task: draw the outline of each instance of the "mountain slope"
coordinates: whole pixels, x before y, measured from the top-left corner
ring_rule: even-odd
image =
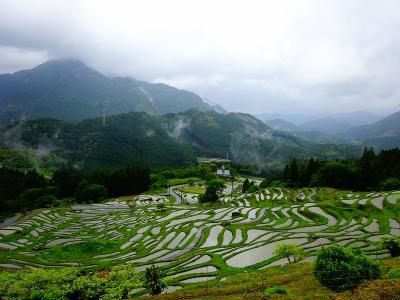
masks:
[[[30,70],[19,71],[13,74],[0,75],[0,122],[8,122],[13,119],[18,120],[48,117],[72,121],[77,121],[98,116],[118,114],[135,111],[142,111],[154,114],[183,111],[192,108],[203,110],[212,110],[213,108],[193,93],[173,88],[166,85],[146,83],[127,78],[109,78],[90,68],[80,61],[69,59],[46,62]]]
[[[346,131],[340,133],[337,135],[349,141],[365,142],[369,143],[374,142],[374,144],[380,144],[384,145],[386,140],[387,143],[385,147],[390,145],[393,146],[400,146],[398,142],[400,135],[400,111],[399,111],[375,123],[367,125],[362,126],[354,127]]]
[[[213,110],[211,106],[205,102],[197,95],[191,92],[186,91],[177,89],[164,84],[156,83],[158,84],[153,84],[141,81],[135,81],[140,90],[147,96],[149,100],[157,111],[163,114],[166,113],[173,113],[185,111],[194,108],[204,111]]]
[[[294,124],[290,122],[283,119],[271,119],[273,120],[268,120],[264,121],[267,125],[274,129],[279,130],[292,132],[290,131],[297,131],[298,129],[298,127]]]
[[[107,117],[106,124],[102,125],[102,118],[95,118],[76,123],[72,123],[51,119],[32,120],[14,125],[3,126],[0,130],[0,140],[6,148],[23,147],[51,153],[76,165],[97,166],[111,166],[133,164],[146,164],[152,167],[177,166],[194,164],[196,157],[202,155],[224,157],[228,154],[235,162],[257,165],[261,168],[273,168],[285,162],[290,158],[304,158],[312,156],[326,159],[330,159],[359,156],[360,151],[359,147],[340,145],[319,145],[294,136],[289,133],[275,131],[262,122],[248,114],[232,113],[224,115],[214,112],[202,112],[198,110],[191,110],[184,112],[157,116],[142,112],[131,113]]]
[[[334,134],[348,129],[352,127],[351,124],[338,120],[335,119],[331,117],[325,117],[327,118],[322,118],[310,121],[299,126],[300,129],[306,131],[304,130],[311,131],[318,131],[327,134]]]

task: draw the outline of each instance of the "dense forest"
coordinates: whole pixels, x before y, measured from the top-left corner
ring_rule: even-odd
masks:
[[[177,167],[190,166],[196,164],[196,157],[205,155],[209,157],[226,157],[227,155],[237,163],[248,165],[253,164],[268,170],[281,168],[288,158],[305,159],[311,156],[329,160],[357,157],[361,154],[362,148],[353,145],[321,144],[311,142],[284,132],[275,131],[259,120],[250,115],[241,113],[219,114],[215,112],[204,112],[197,110],[190,110],[186,112],[159,116],[138,112],[109,116],[104,120],[100,118],[88,119],[78,123],[73,123],[52,119],[39,119],[0,126],[0,147],[5,151],[3,156],[0,150],[0,164],[11,166],[25,160],[15,160],[6,153],[20,152],[24,149],[24,156],[36,161],[40,165],[45,160],[45,168],[58,168],[63,161],[83,167],[119,167],[128,165],[146,165],[152,168]],[[28,167],[27,164],[19,164],[15,167]]]
[[[98,201],[110,197],[116,197],[121,195],[136,194],[140,193],[149,189],[150,183],[150,173],[148,168],[144,167],[140,167],[130,166],[130,167],[110,169],[90,169],[80,170],[69,167],[64,167],[56,171],[50,179],[47,179],[33,170],[26,172],[18,170],[6,168],[0,168],[0,210],[3,214],[7,212],[26,211],[41,207],[45,207],[76,203],[80,203]]]
[[[274,179],[281,181],[286,187],[329,187],[364,191],[373,190],[391,190],[400,188],[400,149],[396,148],[388,150],[383,150],[376,154],[373,148],[365,148],[360,159],[329,161],[322,161],[317,159],[311,158],[307,161],[299,161],[295,159],[291,160],[285,167],[282,173]]]

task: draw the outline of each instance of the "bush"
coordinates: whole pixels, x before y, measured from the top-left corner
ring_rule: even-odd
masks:
[[[265,297],[270,297],[276,295],[286,295],[288,294],[288,290],[284,287],[280,286],[274,286],[269,288],[268,288],[264,290],[264,293],[263,293]]]
[[[86,182],[82,182],[78,185],[77,190],[75,196],[76,200],[80,203],[84,202],[91,201],[97,202],[107,197],[107,190],[104,185],[94,184],[89,184]]]
[[[400,268],[395,268],[397,269],[391,269],[388,273],[388,277],[391,279],[396,279],[400,278]]]
[[[379,182],[378,187],[380,190],[396,190],[400,188],[400,179],[398,178],[390,177],[386,179]]]
[[[274,252],[275,255],[277,255],[282,258],[287,258],[287,259],[289,263],[294,262],[296,262],[300,260],[305,256],[304,251],[302,248],[294,244],[286,243],[285,244],[281,244],[277,246]],[[292,257],[293,261],[290,261]]]
[[[351,289],[367,280],[376,279],[380,277],[381,273],[378,262],[370,261],[365,255],[350,248],[346,248],[339,245],[334,245],[329,247],[323,247],[318,251],[316,260],[313,266],[313,273],[317,280],[327,287],[335,291],[339,291]]]
[[[399,239],[393,238],[383,238],[382,241],[381,240],[383,246],[390,252],[391,256],[392,257],[396,257],[400,256],[400,244]]]
[[[0,299],[38,299],[42,300],[65,299],[91,299],[118,300],[127,298],[131,290],[143,286],[143,279],[141,273],[137,272],[132,264],[125,264],[116,266],[101,272],[85,273],[77,268],[70,267],[55,269],[44,269],[24,270],[17,272],[12,272],[0,270]]]
[[[218,194],[222,192],[222,191],[225,187],[225,182],[222,180],[216,179],[209,182],[208,181],[207,187],[205,193],[200,195],[199,198],[199,202],[201,203],[214,202],[218,201],[219,197]]]
[[[165,276],[164,272],[163,272],[158,268],[153,265],[149,268],[146,268],[144,280],[144,287],[146,287],[149,291],[150,295],[155,295],[159,294],[166,288],[166,284],[164,283],[163,279]]]

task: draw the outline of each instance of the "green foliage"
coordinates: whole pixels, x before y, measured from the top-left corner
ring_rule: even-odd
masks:
[[[280,286],[275,286],[268,288],[264,290],[263,295],[266,297],[271,297],[277,295],[287,295],[288,293],[288,289],[284,287]]]
[[[225,181],[223,180],[218,179],[214,179],[210,181],[209,181],[207,185],[207,187],[205,193],[200,195],[199,200],[200,203],[215,202],[219,199],[219,195],[225,187]]]
[[[88,299],[99,299],[101,295],[105,293],[106,284],[108,279],[98,276],[100,275],[94,274],[96,275],[85,275],[77,277],[74,281],[73,288],[75,292],[79,298]]]
[[[143,281],[141,273],[135,271],[133,265],[127,264],[114,267],[107,271],[92,273],[85,273],[76,268],[41,269],[23,270],[18,272],[0,271],[0,298],[13,299],[38,299],[42,300],[65,299],[122,299],[127,298],[131,289],[142,287]]]
[[[76,199],[78,203],[87,202],[97,202],[106,198],[107,196],[107,189],[103,185],[97,184],[89,184],[88,182],[84,181],[78,185],[77,190],[75,194],[75,199]]]
[[[157,203],[156,208],[157,206],[157,209],[161,210],[165,210],[165,204],[163,203]]]
[[[360,159],[350,159],[339,161],[328,161],[322,162],[317,159],[311,158],[307,161],[301,161],[291,160],[285,167],[280,176],[275,176],[275,180],[283,180],[288,187],[303,187],[312,186],[329,187],[353,190],[394,190],[400,188],[400,153],[400,149],[396,148],[388,150],[383,150],[377,155],[372,148],[365,148],[363,153]]]
[[[269,140],[261,137],[270,132],[270,128],[259,120],[247,114],[235,113],[225,115],[210,111],[205,112],[192,109],[181,113],[162,115],[149,114],[142,112],[134,112],[107,117],[107,123],[104,127],[102,118],[90,119],[76,123],[69,123],[52,119],[33,120],[19,124],[23,133],[21,142],[28,148],[34,148],[40,145],[54,145],[57,149],[57,156],[71,164],[83,167],[121,167],[127,165],[146,165],[154,169],[169,167],[178,167],[194,165],[197,156],[206,153],[211,156],[224,157],[228,153],[234,157],[240,173],[253,175],[261,170],[270,170],[279,168],[289,158],[301,159],[312,156],[319,157],[327,157],[331,159],[341,159],[345,157],[359,155],[360,149],[354,146],[344,145],[319,145],[303,140],[288,133],[274,133]],[[20,129],[14,125],[0,131],[0,141],[2,136],[6,136],[7,131]],[[199,177],[207,180],[215,174],[207,173]],[[7,140],[13,141],[7,134]],[[249,130],[256,134],[248,134]],[[233,176],[236,171],[232,170]],[[258,158],[255,162],[254,157]]]
[[[365,281],[379,278],[381,274],[379,263],[370,260],[365,255],[350,248],[343,247],[339,245],[335,245],[327,247],[323,247],[318,251],[316,260],[313,266],[313,273],[317,280],[327,287],[335,291],[338,291],[350,289]]]
[[[250,193],[254,192],[258,190],[258,186],[252,180],[251,182],[246,178],[244,182],[243,183],[242,189],[242,193]]]
[[[337,188],[351,189],[353,187],[353,183],[356,178],[357,181],[357,169],[351,164],[346,163],[342,162],[326,162],[318,171],[312,178],[311,185],[316,186],[330,187]]]
[[[287,258],[288,262],[290,263],[300,261],[305,255],[304,251],[301,247],[294,244],[286,243],[277,246],[274,252],[274,254],[282,258]]]
[[[378,189],[386,191],[387,190],[393,190],[400,189],[400,178],[399,178],[390,177],[383,180],[378,183]]]
[[[144,279],[144,287],[146,287],[151,295],[156,295],[161,293],[166,287],[166,285],[163,279],[165,277],[165,273],[158,268],[153,265],[151,267],[147,268],[146,269]]]
[[[259,188],[264,189],[268,187],[271,183],[271,180],[267,178],[266,178],[260,183]]]
[[[391,256],[392,257],[396,257],[400,256],[400,240],[399,238],[385,237],[383,238],[382,238],[381,242],[384,248],[385,248],[390,252]]]
[[[399,279],[400,277],[400,268],[394,268],[396,269],[392,269],[388,272],[387,276],[388,274],[388,278],[393,279]]]

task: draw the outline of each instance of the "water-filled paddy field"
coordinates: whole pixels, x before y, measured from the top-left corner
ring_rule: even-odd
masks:
[[[282,243],[292,243],[302,246],[307,252],[306,260],[310,261],[321,246],[336,243],[362,250],[373,258],[385,258],[390,255],[380,247],[379,240],[384,236],[400,236],[400,221],[398,213],[400,205],[400,192],[372,193],[360,193],[343,191],[308,189],[300,190],[266,189],[252,194],[222,197],[216,206],[202,206],[193,200],[184,205],[171,204],[164,196],[139,197],[134,208],[115,201],[104,204],[78,205],[70,207],[39,210],[11,226],[0,228],[0,266],[13,269],[43,267],[78,266],[85,268],[93,268],[123,263],[134,263],[140,271],[153,264],[165,269],[178,285],[186,284],[225,277],[229,273],[242,271],[241,268],[262,268],[286,262],[273,254],[275,247]],[[160,207],[159,203],[164,203],[165,207]]]

